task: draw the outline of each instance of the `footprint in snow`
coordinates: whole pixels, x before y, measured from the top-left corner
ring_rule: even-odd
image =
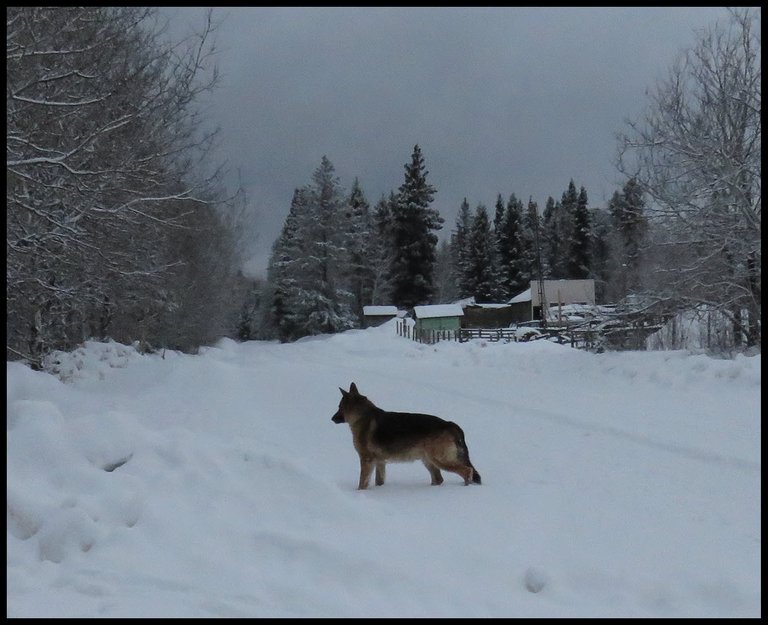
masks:
[[[524,578],[524,583],[527,590],[533,593],[539,593],[549,582],[549,577],[545,571],[541,568],[532,566],[526,570]]]

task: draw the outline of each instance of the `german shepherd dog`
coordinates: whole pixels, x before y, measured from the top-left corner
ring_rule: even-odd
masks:
[[[462,429],[456,424],[432,415],[386,411],[374,405],[367,397],[360,394],[353,382],[349,391],[339,388],[342,394],[338,410],[331,419],[335,423],[348,423],[352,432],[354,446],[359,455],[361,468],[358,489],[364,489],[368,487],[372,471],[375,466],[375,484],[379,486],[385,483],[385,463],[421,460],[429,471],[432,485],[439,485],[444,482],[440,470],[454,472],[463,478],[466,486],[471,482],[481,484],[481,477],[471,464]]]

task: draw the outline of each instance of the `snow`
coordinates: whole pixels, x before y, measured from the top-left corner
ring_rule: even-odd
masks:
[[[529,288],[512,298],[508,302],[508,304],[512,304],[532,301],[531,288]]]
[[[433,305],[422,305],[413,307],[416,318],[423,319],[428,318],[459,317],[464,315],[462,307],[456,304],[437,304]]]
[[[397,306],[377,305],[370,305],[368,306],[363,306],[363,314],[366,316],[393,316],[397,315],[398,311]]]
[[[196,354],[139,355],[131,346],[90,342],[71,354],[54,354],[56,375],[33,371],[16,362],[7,365],[7,617],[759,617],[761,613],[760,355],[722,359],[686,352],[589,353],[545,341],[527,343],[447,342],[429,346],[396,336],[394,320],[376,328],[308,338],[290,344],[223,341]],[[344,387],[353,382],[381,408],[437,414],[460,424],[483,484],[466,486],[457,475],[445,474],[445,484],[433,487],[421,463],[389,465],[385,486],[356,491],[359,467],[348,426],[331,423]]]

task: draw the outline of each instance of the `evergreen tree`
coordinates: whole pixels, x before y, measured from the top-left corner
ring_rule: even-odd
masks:
[[[267,272],[267,298],[269,303],[266,307],[265,335],[268,339],[273,334],[283,342],[296,338],[299,334],[295,319],[290,313],[294,292],[297,287],[297,264],[306,251],[303,249],[302,224],[306,217],[307,207],[306,189],[295,189],[290,208],[280,234],[273,245]]]
[[[355,326],[355,318],[351,308],[352,294],[347,290],[343,279],[345,266],[348,261],[343,220],[348,209],[333,165],[327,157],[323,155],[320,165],[313,174],[313,183],[309,191],[309,211],[304,235],[308,243],[308,254],[300,261],[301,280],[293,312],[306,335],[338,332]]]
[[[522,233],[521,212],[522,204],[512,192],[508,201],[498,235],[498,249],[499,299],[509,299],[526,288],[521,274],[522,262]]]
[[[443,220],[436,209],[430,207],[435,190],[426,180],[427,173],[420,148],[416,144],[410,163],[405,164],[405,180],[399,189],[398,200],[393,209],[392,229],[395,254],[393,265],[393,303],[399,307],[406,308],[429,302],[433,295],[433,274],[436,255],[437,235],[432,232],[442,227]]]
[[[498,253],[499,235],[505,215],[505,205],[501,194],[498,194],[495,209],[493,224],[493,231]]]
[[[611,263],[613,270],[613,283],[611,292],[616,299],[621,299],[631,292],[635,292],[640,286],[640,273],[641,253],[648,227],[644,211],[644,201],[642,192],[635,179],[631,178],[625,184],[621,192],[616,191],[609,202],[609,211],[614,232]]]
[[[502,195],[498,193],[496,202],[493,223],[492,239],[493,245],[493,264],[495,272],[494,279],[495,284],[494,301],[502,301],[506,295],[506,291],[503,282],[503,278],[500,272],[502,264],[502,234],[503,224],[506,210]]]
[[[444,240],[438,244],[435,271],[435,303],[444,303],[451,302],[459,298],[459,295],[454,273],[452,244]]]
[[[312,184],[295,192],[290,211],[282,232],[274,247],[269,276],[272,287],[271,313],[279,337],[283,342],[309,335],[342,331],[355,326],[355,316],[351,309],[352,295],[345,285],[345,269],[348,265],[349,253],[345,245],[349,230],[347,214],[351,212],[343,194],[332,163],[324,155],[321,164],[314,173]]]
[[[618,221],[617,226],[622,235],[625,261],[629,272],[628,287],[631,291],[640,288],[640,279],[639,272],[642,259],[641,255],[648,229],[647,219],[645,215],[645,203],[642,190],[635,178],[630,178],[625,184],[622,191],[624,200],[622,207],[623,213]]]
[[[540,246],[540,218],[538,212],[538,205],[530,196],[528,203],[522,222],[521,243],[520,291],[527,289],[530,285],[530,281],[538,278],[538,252],[537,245]],[[518,293],[511,293],[512,297]]]
[[[371,262],[372,276],[370,303],[377,305],[386,305],[391,303],[392,277],[391,273],[394,257],[394,246],[392,230],[392,217],[393,207],[397,200],[396,195],[392,191],[388,198],[383,195],[375,207],[372,216],[372,240],[370,244],[368,254]]]
[[[560,202],[556,202],[550,195],[547,200],[543,216],[542,241],[542,259],[544,264],[543,271],[544,277],[552,279],[565,278],[565,273],[563,267],[563,249],[564,243],[562,236],[563,211]]]
[[[582,185],[572,214],[572,229],[569,242],[569,252],[567,264],[567,277],[571,279],[585,279],[590,273],[590,252],[591,236],[588,203],[586,190]]]
[[[467,282],[469,250],[468,247],[469,235],[472,223],[472,219],[468,202],[466,198],[464,198],[460,207],[456,222],[456,227],[451,236],[451,248],[453,264],[453,273],[455,282],[457,289],[458,297],[463,299],[471,296],[472,286]]]
[[[346,246],[348,250],[348,264],[346,272],[349,288],[353,296],[353,310],[361,324],[363,320],[363,306],[371,303],[375,269],[374,265],[376,261],[373,248],[376,237],[370,207],[360,186],[357,177],[353,183],[348,202],[349,209],[346,232],[347,236]]]
[[[610,214],[606,209],[595,208],[591,210],[590,215],[592,234],[591,259],[591,270],[590,275],[595,281],[595,294],[597,302],[613,302],[617,299],[612,290],[611,284],[614,271],[611,260],[613,231]]]
[[[493,241],[490,224],[486,207],[481,203],[476,209],[469,234],[468,241],[468,256],[466,280],[477,303],[485,303],[493,301],[494,292]]]

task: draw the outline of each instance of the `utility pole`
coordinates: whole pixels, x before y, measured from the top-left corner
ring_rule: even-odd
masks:
[[[546,317],[546,305],[545,292],[542,273],[541,250],[539,232],[539,222],[538,209],[536,205],[534,209],[535,213],[535,222],[534,227],[536,254],[536,259],[538,278],[538,290],[540,302],[540,319],[541,327],[545,328],[547,324]]]

